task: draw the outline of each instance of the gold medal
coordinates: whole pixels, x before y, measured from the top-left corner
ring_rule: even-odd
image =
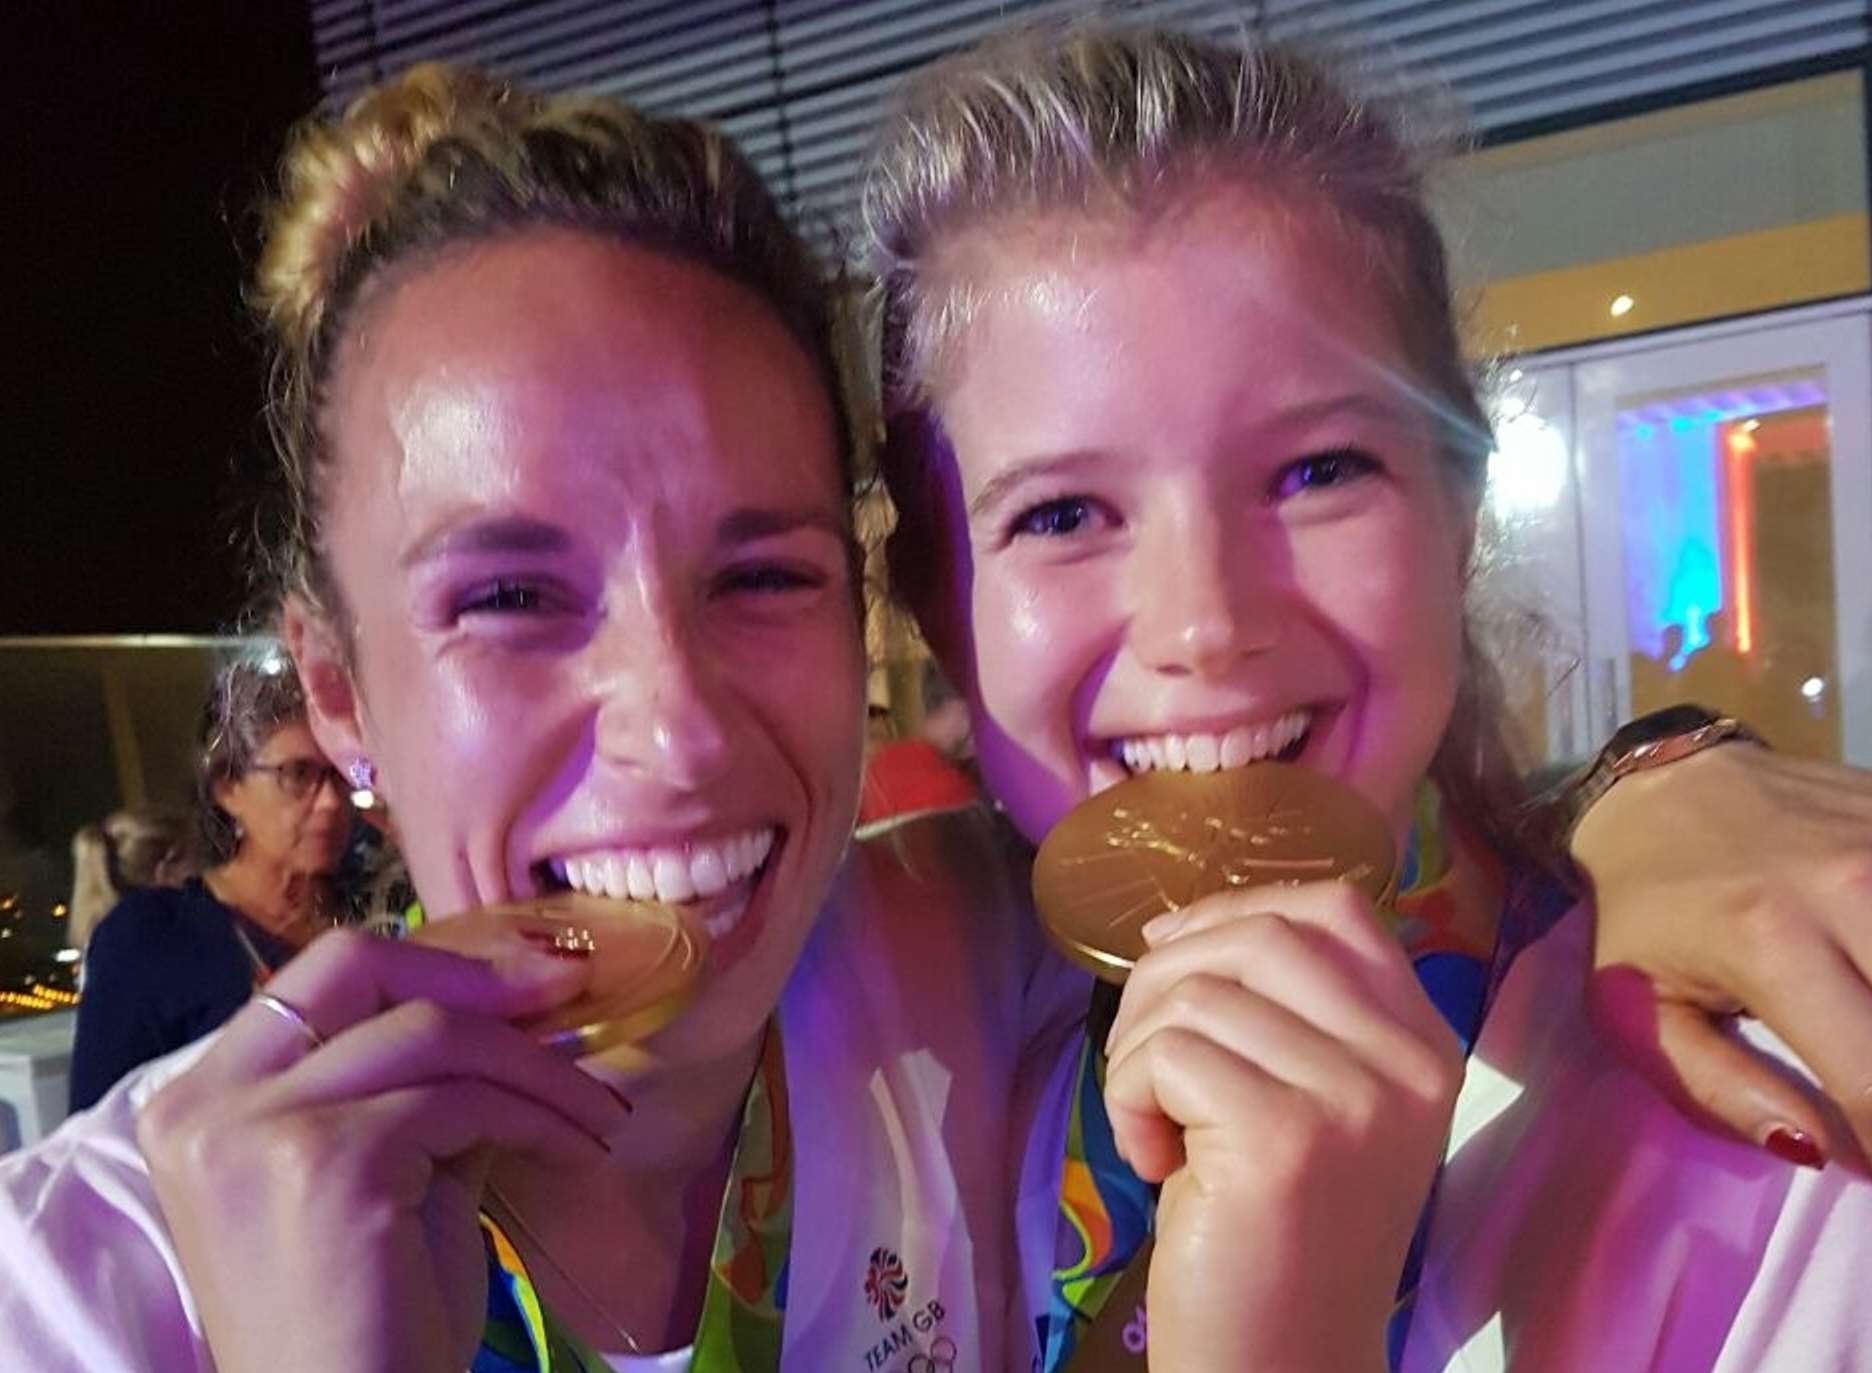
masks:
[[[1033,893],[1044,927],[1066,955],[1108,982],[1121,983],[1146,948],[1140,928],[1155,916],[1231,888],[1337,879],[1352,882],[1377,901],[1389,893],[1397,858],[1391,829],[1377,809],[1345,784],[1297,765],[1269,762],[1211,773],[1149,772],[1131,778],[1081,803],[1054,827],[1040,847],[1033,868]]]
[[[574,892],[563,892],[511,905],[486,907],[427,923],[413,936],[417,942],[484,959],[524,947],[590,962],[590,978],[584,995],[525,1026],[546,1046],[573,1058],[647,1039],[677,1017],[693,998],[707,952],[706,933],[685,921],[677,908],[656,903],[612,900]]]

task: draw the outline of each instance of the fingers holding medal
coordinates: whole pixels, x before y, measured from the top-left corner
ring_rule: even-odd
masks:
[[[1395,848],[1389,825],[1358,794],[1328,778],[1277,762],[1215,774],[1147,773],[1102,793],[1063,821],[1037,855],[1034,887],[1043,920],[1063,951],[1125,989],[1109,1035],[1105,1099],[1116,1145],[1141,1177],[1162,1184],[1149,1292],[1153,1365],[1183,1368],[1382,1366],[1384,1329],[1411,1236],[1436,1169],[1461,1073],[1461,1052],[1374,909],[1391,887]]]

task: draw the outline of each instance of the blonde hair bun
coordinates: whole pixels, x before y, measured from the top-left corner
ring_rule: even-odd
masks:
[[[358,97],[337,121],[307,120],[296,132],[281,163],[281,192],[267,219],[264,250],[255,273],[254,304],[270,329],[289,347],[307,347],[319,330],[347,260],[437,144],[476,126],[520,118],[537,104],[482,72],[427,61]]]

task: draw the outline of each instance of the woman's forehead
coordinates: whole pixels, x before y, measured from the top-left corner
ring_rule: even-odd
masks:
[[[819,373],[777,318],[753,293],[703,267],[581,236],[560,233],[494,245],[405,282],[367,322],[334,391],[327,427],[340,462],[339,482],[369,495],[393,494],[400,510],[413,519],[436,503],[500,506],[530,491],[566,494],[600,484],[727,478],[758,486],[774,481],[838,491],[830,403]]]
[[[1145,209],[1124,205],[1041,211],[960,230],[933,254],[913,347],[931,394],[940,397],[968,367],[970,349],[1002,322],[1060,337],[1121,336],[1175,314],[1191,348],[1216,346],[1213,332],[1236,344],[1277,331],[1323,353],[1394,351],[1396,291],[1369,234],[1309,197],[1294,201],[1248,184],[1214,183]]]

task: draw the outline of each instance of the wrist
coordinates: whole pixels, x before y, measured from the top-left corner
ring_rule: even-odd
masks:
[[[1557,800],[1557,829],[1563,845],[1577,857],[1577,842],[1589,816],[1601,812],[1601,804],[1617,790],[1630,794],[1632,782],[1642,775],[1655,774],[1730,743],[1749,743],[1766,747],[1759,735],[1735,717],[1687,703],[1668,707],[1636,718],[1619,729],[1592,762],[1566,782]]]

